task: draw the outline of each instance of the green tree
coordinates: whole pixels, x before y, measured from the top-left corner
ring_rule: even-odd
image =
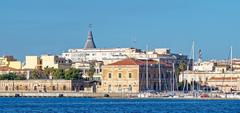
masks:
[[[27,78],[22,75],[18,75],[14,73],[10,73],[8,74],[4,74],[0,75],[0,80],[24,80]]]
[[[78,69],[71,68],[67,70],[66,70],[64,75],[66,80],[77,80],[82,79],[82,75],[80,74],[80,70]]]
[[[57,69],[53,72],[52,76],[53,74],[53,79],[64,79],[65,78],[64,74],[65,76],[65,73],[63,69]]]

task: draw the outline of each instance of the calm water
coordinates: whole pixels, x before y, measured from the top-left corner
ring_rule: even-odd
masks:
[[[157,113],[197,113],[195,112],[204,113],[214,112],[217,113],[240,113],[240,100],[173,100],[151,99],[94,99],[88,98],[90,99],[74,98],[0,98],[0,113],[83,113],[90,113],[94,112],[103,113],[122,113],[120,112],[129,113],[146,113],[144,112],[152,113],[150,112]]]

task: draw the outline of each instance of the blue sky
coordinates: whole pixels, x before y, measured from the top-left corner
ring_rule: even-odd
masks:
[[[240,48],[239,44],[240,40],[240,0],[176,0],[1,0],[0,3],[0,55],[13,55],[22,60],[25,55],[37,55],[49,53],[58,54],[70,48],[82,48],[86,39],[89,23],[93,24],[93,33],[97,47],[104,47],[108,48],[117,47],[135,47],[145,49],[147,43],[150,48],[171,48],[173,52],[179,53],[190,54],[192,42],[194,39],[196,44],[196,49],[202,49],[204,59],[226,59],[229,55],[229,49],[232,44],[234,51],[234,56],[240,56]],[[136,44],[132,43],[136,38]]]

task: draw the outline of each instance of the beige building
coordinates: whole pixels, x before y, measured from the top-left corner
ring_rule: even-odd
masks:
[[[18,75],[22,75],[29,76],[30,72],[29,70],[21,69],[17,69],[5,66],[4,67],[0,67],[0,74],[5,74],[14,73]]]
[[[219,72],[205,72],[189,71],[185,71],[185,72],[180,74],[179,78],[179,82],[184,82],[182,81],[187,80],[188,83],[192,83],[190,82],[195,81],[201,84],[201,85],[205,85],[215,87],[226,92],[229,92],[231,88],[234,90],[239,90],[238,81],[237,81],[240,76],[240,73],[238,72],[223,72],[225,73]]]
[[[61,57],[53,55],[42,55],[41,57],[35,56],[26,56],[26,64],[24,65],[24,69],[43,69],[47,67],[50,68],[62,69],[66,69],[71,67],[71,61]]]
[[[162,71],[161,77],[159,77],[159,73],[158,62],[154,61],[148,61],[148,72],[146,70],[146,61],[129,58],[107,65],[103,66],[101,90],[101,92],[110,93],[120,93],[124,92],[133,93],[138,93],[142,91],[150,90],[154,90],[159,91],[161,87],[163,90],[163,83],[169,81],[165,79],[165,81],[164,82],[163,76],[167,73],[166,70]],[[148,77],[145,75],[148,73]],[[165,75],[168,76],[170,75]]]
[[[216,87],[220,90],[225,92],[238,91],[240,90],[240,77],[235,77],[237,76],[231,77],[227,76],[229,77],[211,77],[208,81],[208,86]]]
[[[17,69],[21,69],[22,67],[21,61],[17,61],[17,59],[16,59],[12,56],[2,56],[4,57],[0,57],[0,67],[8,67]]]
[[[62,92],[77,91],[84,90],[84,82],[79,80],[78,81],[76,80],[0,80],[0,91],[9,92],[57,92],[61,91]]]

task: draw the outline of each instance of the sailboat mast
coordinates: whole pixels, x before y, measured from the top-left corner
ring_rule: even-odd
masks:
[[[173,66],[172,79],[173,79],[172,82],[172,90],[174,93],[175,87],[175,67],[174,63],[172,64]]]
[[[192,63],[193,68],[195,64],[195,42],[193,40],[192,51],[192,61],[193,59]],[[194,87],[195,75],[192,79],[193,84],[192,85],[193,89],[192,87],[193,92],[194,90],[195,85]],[[194,70],[193,69],[193,71],[194,71]]]
[[[159,56],[159,62],[158,66],[159,70],[159,91],[161,91],[161,61]]]
[[[231,72],[231,91],[233,87],[233,82],[232,84],[233,80],[232,82],[233,70],[233,49],[231,45],[230,50],[231,53],[230,54],[231,59],[230,60],[230,64],[231,68],[230,66]]]
[[[150,85],[148,83],[148,78],[149,80],[148,75],[148,44],[146,47],[146,57],[147,55],[146,64],[146,87],[147,91],[149,87],[148,85]]]

